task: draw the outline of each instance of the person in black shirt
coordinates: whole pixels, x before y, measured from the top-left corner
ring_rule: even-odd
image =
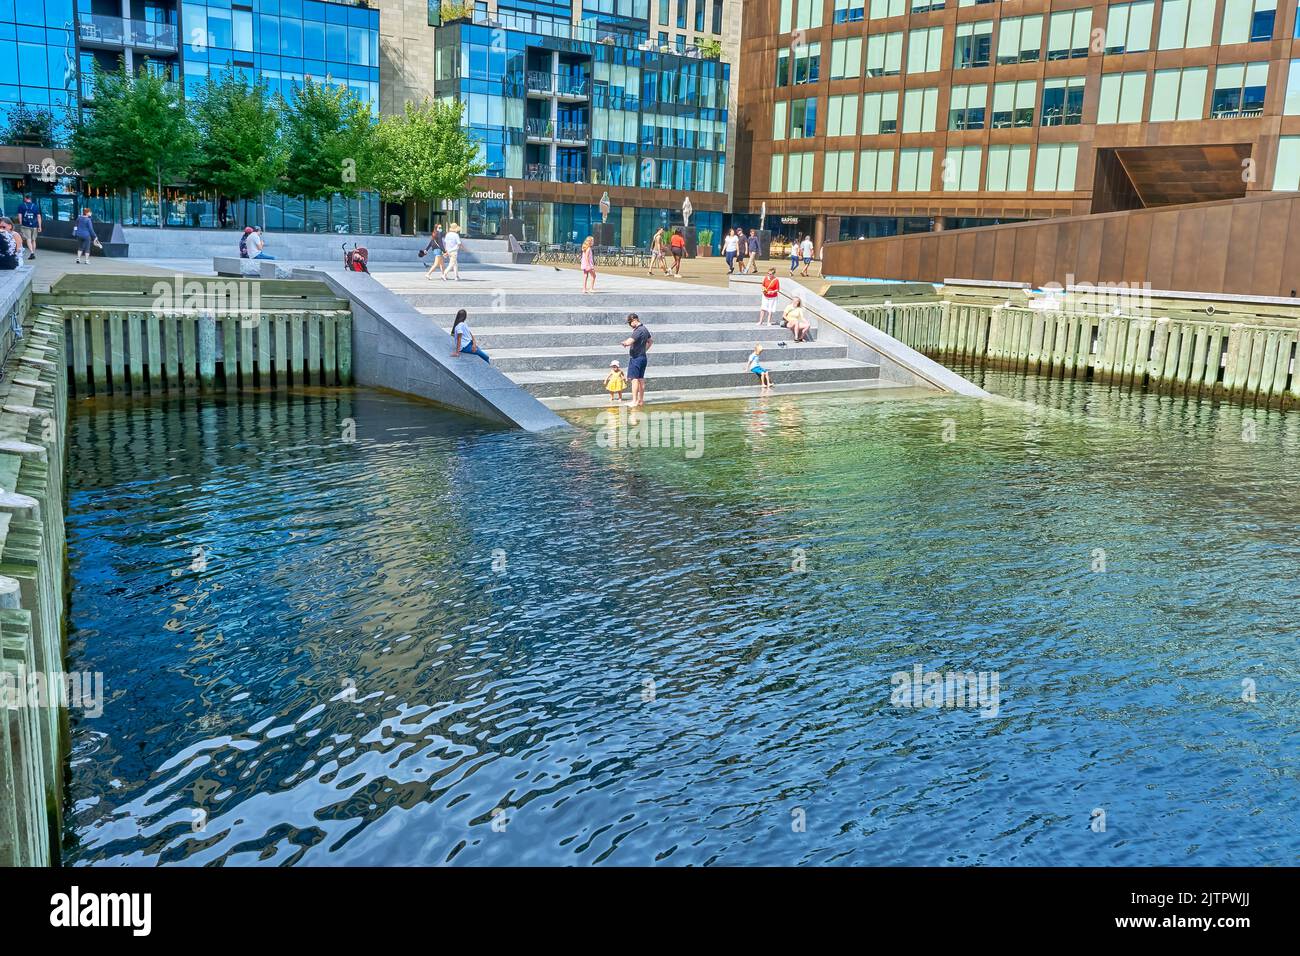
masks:
[[[628,314],[627,321],[632,330],[631,335],[620,344],[629,349],[628,377],[632,393],[632,401],[630,407],[640,407],[645,405],[645,374],[647,363],[647,353],[652,344],[652,334],[641,322],[637,314]]]

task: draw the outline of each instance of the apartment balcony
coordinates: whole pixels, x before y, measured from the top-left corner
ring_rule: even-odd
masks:
[[[586,145],[590,134],[590,127],[586,124],[560,122],[556,123],[549,119],[529,118],[526,121],[526,135],[529,142],[547,144],[555,142],[565,145]]]
[[[530,164],[525,164],[523,180],[530,181],[574,183],[586,183],[591,181],[589,172],[585,167],[555,166],[547,164]]]
[[[137,50],[172,53],[177,51],[177,29],[174,25],[91,14],[78,14],[78,35],[82,46],[107,49],[124,49],[129,47]]]
[[[1255,118],[1263,115],[1263,107],[1253,107],[1255,108],[1231,109],[1216,110],[1212,114],[1212,118],[1217,119],[1230,119]]]
[[[554,74],[542,71],[528,71],[525,75],[525,87],[527,94],[531,97],[549,98],[553,96],[565,101],[577,101],[589,99],[591,83],[589,77],[564,74]]]

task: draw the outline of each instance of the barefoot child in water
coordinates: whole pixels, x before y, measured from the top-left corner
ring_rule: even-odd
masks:
[[[772,385],[769,372],[761,363],[761,353],[763,350],[762,344],[756,344],[753,352],[749,357],[747,365],[748,370],[756,374],[759,378],[761,389],[770,389]]]
[[[623,402],[623,392],[628,386],[627,378],[618,361],[614,360],[610,364],[610,371],[604,382],[604,388],[609,392],[611,401]]]

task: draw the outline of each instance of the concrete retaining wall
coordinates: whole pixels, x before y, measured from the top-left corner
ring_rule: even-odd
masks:
[[[428,317],[366,273],[331,274],[309,269],[296,269],[294,277],[324,280],[336,294],[350,301],[352,310],[352,373],[355,384],[382,388],[427,399],[489,421],[535,431],[568,426],[560,417],[494,367],[473,356],[451,357],[452,339]]]
[[[794,297],[801,297],[803,309],[811,315],[817,342],[847,345],[849,358],[879,365],[881,379],[902,385],[926,387],[969,397],[986,398],[990,395],[978,386],[792,279],[779,275],[783,308]],[[762,276],[731,276],[730,288],[741,288],[762,283]]]
[[[65,669],[65,542],[63,521],[65,436],[67,389],[63,321],[31,312],[31,273],[27,270],[0,275],[0,347],[5,355],[0,390],[0,865],[42,866],[57,862],[65,758],[68,744]],[[14,316],[27,321],[21,338],[13,327]]]

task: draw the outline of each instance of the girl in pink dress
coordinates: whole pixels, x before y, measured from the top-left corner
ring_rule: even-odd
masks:
[[[583,273],[583,294],[590,292],[594,294],[596,282],[596,269],[594,255],[594,238],[589,236],[584,240],[581,250],[581,269]]]

